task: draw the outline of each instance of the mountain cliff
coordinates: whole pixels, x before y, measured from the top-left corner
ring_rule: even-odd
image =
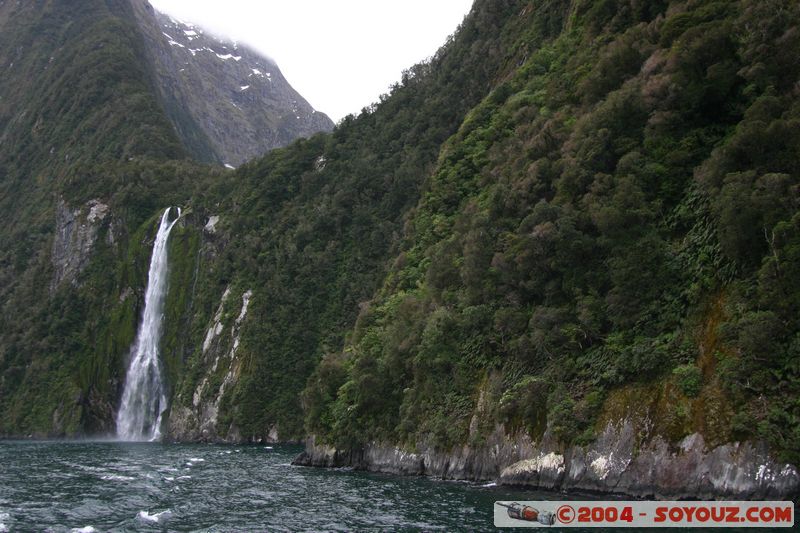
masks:
[[[796,490],[798,451],[798,410],[791,400],[800,394],[797,309],[800,295],[796,268],[800,137],[796,135],[798,66],[788,56],[800,46],[797,5],[783,2],[618,2],[573,2],[557,23],[560,29],[533,49],[514,74],[499,82],[442,148],[436,167],[406,225],[405,239],[379,291],[364,305],[343,351],[327,354],[304,392],[308,431],[317,437],[306,462],[335,463],[343,458],[319,442],[353,452],[354,461],[365,467],[404,468],[455,477],[500,478],[510,483],[673,496],[722,494],[752,497]],[[780,458],[774,463],[761,451],[751,454],[740,442],[768,443]],[[539,19],[558,10],[542,3],[517,7]],[[671,460],[681,467],[656,467]],[[534,29],[518,42],[528,44]]]
[[[193,164],[190,156],[207,147],[202,160],[227,161],[225,153],[193,118],[190,111],[166,99],[154,56],[157,51],[147,38],[155,27],[142,20],[140,2],[89,0],[78,9],[70,2],[57,0],[45,2],[0,2],[0,175],[0,298],[0,409],[4,414],[0,434],[72,434],[113,430],[113,418],[126,360],[141,309],[148,250],[153,238],[152,216],[164,204],[204,206],[203,195],[216,205],[235,178],[222,176],[221,169]],[[234,149],[231,161],[269,149],[261,140],[284,143],[300,131],[295,126],[319,120],[321,130],[331,125],[323,115],[313,112],[274,70],[276,94],[264,88],[241,106],[259,120],[279,109],[258,104],[279,94],[286,106],[279,111],[292,120],[275,117],[278,131],[256,121],[240,127],[242,134],[258,140]],[[176,85],[173,89],[196,104],[212,107],[232,101],[228,89],[240,91],[240,77],[246,75],[212,54],[220,65],[204,83],[220,83],[220,88],[190,93]],[[239,118],[222,114],[202,125],[223,132],[237,129]],[[268,60],[243,50],[251,67]],[[183,66],[198,73],[213,66],[198,63]],[[225,46],[215,40],[203,38],[207,46]],[[167,50],[175,49],[166,41],[158,45]],[[184,272],[188,284],[195,271]],[[183,239],[179,229],[175,241]]]
[[[112,433],[128,353],[141,310],[146,264],[159,214],[166,205],[181,205],[187,213],[173,231],[161,353],[171,398],[164,433],[178,440],[245,441],[310,439],[299,463],[475,479],[548,488],[592,490],[669,497],[770,497],[794,494],[800,485],[800,373],[800,260],[799,9],[793,1],[549,1],[478,0],[460,28],[430,60],[410,68],[379,102],[344,120],[330,133],[299,140],[228,172],[186,160],[186,155],[215,146],[202,113],[181,103],[186,94],[173,89],[179,58],[203,57],[239,75],[274,72],[229,44],[201,40],[200,32],[142,10],[142,3],[100,2],[78,20],[57,1],[36,15],[59,40],[35,42],[36,26],[16,24],[13,36],[2,32],[3,64],[25,65],[24,75],[0,81],[4,134],[0,162],[7,170],[1,200],[15,217],[3,231],[3,309],[0,339],[0,432],[60,435]],[[56,59],[74,48],[85,61],[118,66],[86,81],[91,99],[67,84],[54,93],[19,90],[26,78],[42,88],[77,75]],[[95,133],[119,108],[136,117],[102,137]],[[95,24],[111,27],[100,47]],[[0,2],[0,24],[11,7]]]
[[[239,43],[214,37],[195,25],[180,22],[154,10],[146,0],[137,0],[132,2],[165,110],[184,144],[194,158],[203,161],[217,161],[233,166],[237,166],[274,148],[284,146],[297,138],[332,129],[333,124],[327,116],[314,110],[289,84],[274,61]]]
[[[86,1],[78,11],[71,2],[3,2],[0,7],[0,59],[5,73],[0,78],[0,209],[3,230],[0,234],[0,295],[3,304],[0,316],[0,404],[3,414],[0,432],[28,433],[33,432],[76,433],[82,426],[80,369],[91,352],[104,351],[104,357],[113,357],[96,337],[106,303],[112,299],[109,286],[119,274],[116,262],[124,260],[131,230],[176,191],[193,187],[188,177],[191,162],[169,164],[173,169],[161,172],[162,164],[186,158],[186,153],[158,101],[146,64],[146,55],[129,5],[125,2]]]

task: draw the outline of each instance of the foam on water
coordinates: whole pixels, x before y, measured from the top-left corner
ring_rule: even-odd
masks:
[[[86,526],[79,528],[75,528],[71,529],[71,533],[97,533],[97,531],[93,526],[89,525],[90,526]]]
[[[128,476],[118,475],[110,474],[112,475],[105,475],[101,476],[101,479],[107,481],[131,481],[136,479],[136,478]]]
[[[0,533],[27,531],[132,531],[164,530],[185,531],[300,531],[431,530],[483,532],[494,531],[492,520],[493,504],[496,500],[546,499],[541,493],[527,491],[523,493],[505,487],[483,488],[479,484],[435,483],[426,478],[383,476],[348,470],[309,469],[289,464],[303,448],[292,445],[269,444],[274,450],[263,450],[265,444],[250,446],[151,443],[131,445],[114,442],[0,442]],[[134,477],[135,481],[100,479],[104,476]],[[190,459],[206,459],[189,468],[182,466]]]
[[[167,509],[158,513],[151,514],[147,511],[141,510],[137,515],[137,519],[143,522],[152,523],[162,523],[167,520],[171,518],[173,514],[171,510]]]

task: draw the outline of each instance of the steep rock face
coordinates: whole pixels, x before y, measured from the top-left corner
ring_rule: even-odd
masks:
[[[285,146],[295,139],[332,129],[333,123],[327,116],[314,110],[286,81],[275,62],[238,43],[215,38],[194,25],[177,21],[156,11],[144,0],[131,0],[145,40],[160,94],[166,110],[184,143],[195,157],[201,160],[214,160],[234,166],[277,147]]]
[[[656,438],[636,451],[636,429],[630,420],[623,420],[616,424],[609,423],[596,441],[587,447],[573,446],[561,454],[542,446],[533,449],[532,458],[509,465],[500,472],[499,480],[502,484],[627,494],[640,497],[675,498],[741,498],[745,499],[776,498],[795,494],[800,486],[800,476],[794,466],[777,462],[769,453],[765,443],[735,442],[711,448],[707,447],[700,433],[690,434],[672,448],[661,438]]]
[[[53,278],[51,284],[51,293],[64,281],[75,283],[78,276],[87,265],[91,257],[92,248],[96,240],[99,228],[109,211],[109,207],[98,200],[92,200],[80,209],[70,209],[63,200],[59,200],[56,212],[56,228],[51,257],[54,269]]]
[[[500,425],[478,446],[467,446],[445,453],[418,445],[416,453],[380,443],[372,443],[359,450],[340,450],[308,439],[305,450],[292,464],[307,466],[332,467],[352,466],[363,470],[404,475],[427,475],[442,479],[484,481],[492,480],[502,484],[538,489],[624,494],[637,497],[654,497],[662,499],[698,498],[762,499],[787,497],[796,494],[800,486],[800,474],[794,466],[776,462],[762,443],[729,443],[709,450],[700,434],[693,434],[681,440],[677,447],[671,447],[661,438],[654,439],[639,449],[635,449],[636,429],[630,420],[624,419],[615,424],[609,423],[596,441],[587,447],[572,446],[563,451],[557,448],[548,431],[539,442],[534,442],[526,435],[507,436]]]
[[[199,355],[200,360],[196,367],[203,370],[197,383],[183,389],[176,397],[167,422],[167,437],[179,441],[241,441],[239,430],[230,422],[222,423],[221,403],[237,382],[241,373],[243,361],[239,354],[241,333],[253,295],[253,290],[240,291],[237,299],[234,288],[228,286],[224,291],[215,312],[205,333]],[[219,220],[219,216],[211,215],[204,229],[207,237],[212,237],[216,231],[215,227]]]
[[[180,167],[192,167],[191,183],[198,179],[197,167],[185,160],[186,154],[155,92],[133,13],[127,0],[87,0],[79,4],[60,0],[49,2],[0,2],[0,224],[0,371],[0,434],[58,436],[106,432],[113,417],[115,384],[135,329],[135,309],[130,300],[117,303],[123,289],[143,286],[139,265],[141,238],[129,238],[162,203],[180,203],[188,187],[175,185],[181,196],[168,192],[175,182],[175,173],[161,170],[167,160],[181,160]]]
[[[0,301],[0,435],[54,435],[111,434],[129,352],[139,320],[154,226],[153,217],[169,205],[193,208],[204,215],[204,200],[189,201],[194,187],[205,191],[228,173],[189,160],[237,163],[301,136],[332,127],[328,118],[314,111],[288,85],[271,62],[243,49],[227,57],[223,44],[182,27],[168,30],[145,3],[128,0],[85,0],[77,10],[73,2],[0,2],[0,186]],[[204,282],[195,282],[199,266],[200,227],[178,227],[171,237],[170,292],[165,318],[164,362],[171,386],[183,383],[182,364],[193,349],[190,324],[198,310],[192,306],[197,293],[204,293]],[[208,206],[220,212],[221,193],[213,193]],[[256,70],[264,75],[243,92],[248,74],[257,79]],[[171,45],[163,34],[172,32],[184,46]],[[203,306],[196,321],[201,329],[208,319]]]

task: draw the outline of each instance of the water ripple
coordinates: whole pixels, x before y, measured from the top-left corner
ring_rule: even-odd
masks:
[[[535,495],[509,491],[499,488],[459,483],[436,483],[426,479],[369,474],[346,469],[327,470],[292,467],[289,462],[300,450],[299,446],[232,446],[102,442],[0,442],[0,529],[0,533],[19,530],[46,530],[57,532],[148,531],[200,531],[267,530],[274,531],[455,530],[492,531],[492,501],[499,499],[532,499]]]

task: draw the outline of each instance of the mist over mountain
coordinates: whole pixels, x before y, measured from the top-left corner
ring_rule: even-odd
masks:
[[[202,28],[175,20],[154,10],[145,0],[132,2],[165,109],[181,139],[196,159],[203,161],[214,160],[235,166],[275,148],[287,145],[297,138],[332,129],[333,124],[327,116],[314,110],[287,82],[275,62],[245,46],[207,34]]]

